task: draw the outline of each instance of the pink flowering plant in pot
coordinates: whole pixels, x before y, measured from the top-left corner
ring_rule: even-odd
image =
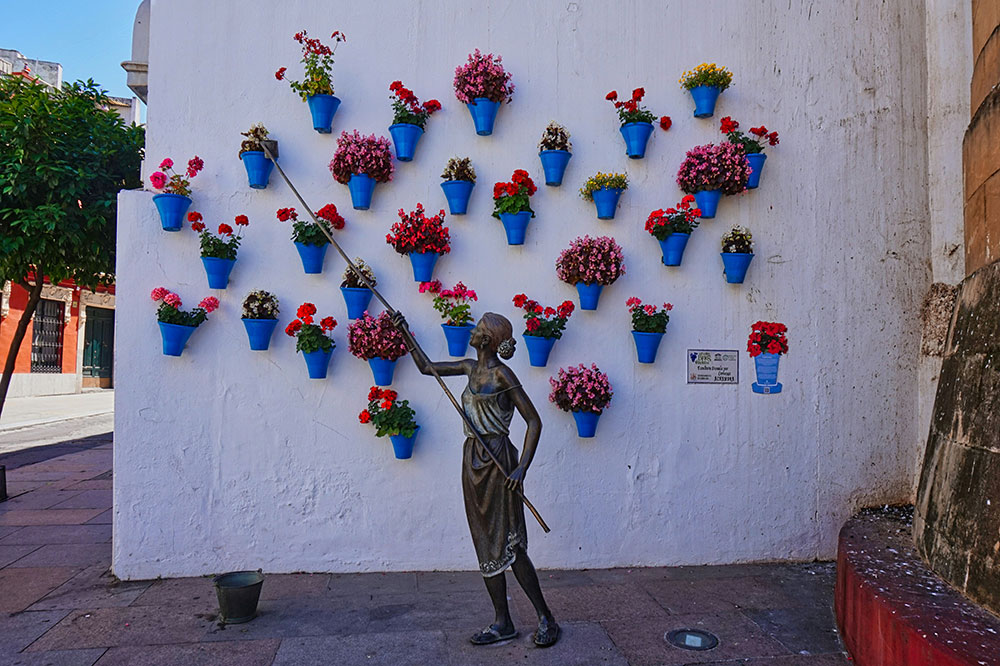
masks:
[[[639,363],[654,363],[658,347],[665,332],[670,318],[668,312],[674,308],[671,303],[664,303],[661,309],[651,303],[643,304],[639,298],[633,296],[626,301],[631,317],[633,339],[636,346]]]
[[[402,335],[393,323],[388,312],[383,312],[377,317],[373,317],[366,311],[361,317],[351,323],[348,328],[348,343],[351,354],[360,359],[368,361],[374,375],[376,384],[383,386],[391,384],[396,361],[409,352]]]
[[[586,235],[574,240],[569,247],[561,252],[556,262],[556,274],[563,282],[576,286],[579,292],[581,309],[588,310],[596,310],[602,288],[612,284],[626,272],[622,250],[612,237],[603,236],[592,238]]]
[[[725,142],[720,144],[709,144],[697,146],[687,152],[677,174],[677,182],[681,190],[688,194],[694,195],[703,218],[714,218],[719,200],[722,194],[737,194],[746,190],[751,168],[740,145]]]
[[[434,296],[433,303],[434,309],[439,312],[444,320],[442,327],[447,341],[449,354],[456,357],[465,357],[473,326],[473,317],[471,313],[471,303],[478,300],[476,292],[468,288],[460,281],[450,289],[443,289],[439,279],[427,282],[422,282],[419,287],[420,293],[429,293]]]
[[[566,368],[560,368],[556,377],[549,378],[552,390],[548,399],[561,410],[570,412],[574,415],[579,437],[594,437],[599,417],[610,403],[613,395],[613,391],[607,375],[601,371],[596,364],[591,364],[589,368],[582,364]]]
[[[332,70],[335,52],[340,43],[346,41],[344,34],[338,30],[330,34],[334,42],[332,47],[322,43],[320,39],[308,37],[307,31],[303,30],[294,34],[293,39],[301,45],[302,55],[300,61],[303,67],[305,76],[302,81],[288,79],[290,87],[309,106],[315,130],[320,133],[331,133],[332,119],[340,104],[340,100],[334,96],[334,87],[332,81]],[[275,73],[275,78],[280,81],[286,79],[287,67],[281,67]]]
[[[207,319],[207,315],[219,308],[219,300],[214,297],[206,297],[199,302],[198,306],[190,311],[181,311],[182,302],[180,297],[176,294],[163,287],[153,289],[150,296],[153,301],[161,303],[157,309],[157,321],[161,333],[164,355],[175,356],[180,356],[189,338],[196,328]]]
[[[394,168],[388,139],[373,134],[365,136],[355,130],[350,133],[343,131],[337,141],[337,148],[328,168],[337,182],[349,185],[354,209],[367,210],[370,206],[375,184],[389,182],[392,178]]]
[[[204,161],[196,155],[188,161],[187,168],[183,174],[173,171],[174,163],[171,158],[165,158],[159,165],[159,170],[152,173],[149,178],[150,185],[161,192],[152,197],[161,219],[161,226],[166,231],[177,231],[181,229],[184,216],[192,202],[190,198],[191,192],[190,182],[204,167]]]
[[[498,109],[503,102],[509,102],[514,92],[514,86],[511,82],[512,75],[503,68],[501,55],[483,54],[477,48],[468,58],[466,63],[456,68],[454,80],[455,93],[458,100],[467,104],[473,119],[478,136],[486,136],[492,134]]]

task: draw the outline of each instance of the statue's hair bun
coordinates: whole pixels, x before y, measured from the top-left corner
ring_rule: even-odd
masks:
[[[504,359],[511,359],[515,352],[516,344],[514,338],[507,338],[498,345],[497,352],[500,357]]]

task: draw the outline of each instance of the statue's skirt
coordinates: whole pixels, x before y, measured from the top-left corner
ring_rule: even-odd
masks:
[[[494,464],[488,455],[474,438],[466,438],[463,451],[462,484],[467,518],[482,574],[486,577],[500,574],[514,562],[518,550],[525,551],[527,546],[524,510],[523,504],[517,496],[504,487],[505,473]],[[484,434],[482,438],[508,473],[517,466],[518,452],[506,434]]]

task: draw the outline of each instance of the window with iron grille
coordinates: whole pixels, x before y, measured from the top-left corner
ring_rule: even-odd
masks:
[[[33,320],[33,327],[31,357],[31,372],[44,373],[60,373],[62,368],[63,324],[64,303],[60,301],[41,299],[38,304]]]

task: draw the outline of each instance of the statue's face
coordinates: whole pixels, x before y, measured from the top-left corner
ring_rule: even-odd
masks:
[[[482,349],[487,347],[490,343],[491,339],[484,326],[482,320],[480,320],[471,332],[470,343],[471,346],[476,349]]]

